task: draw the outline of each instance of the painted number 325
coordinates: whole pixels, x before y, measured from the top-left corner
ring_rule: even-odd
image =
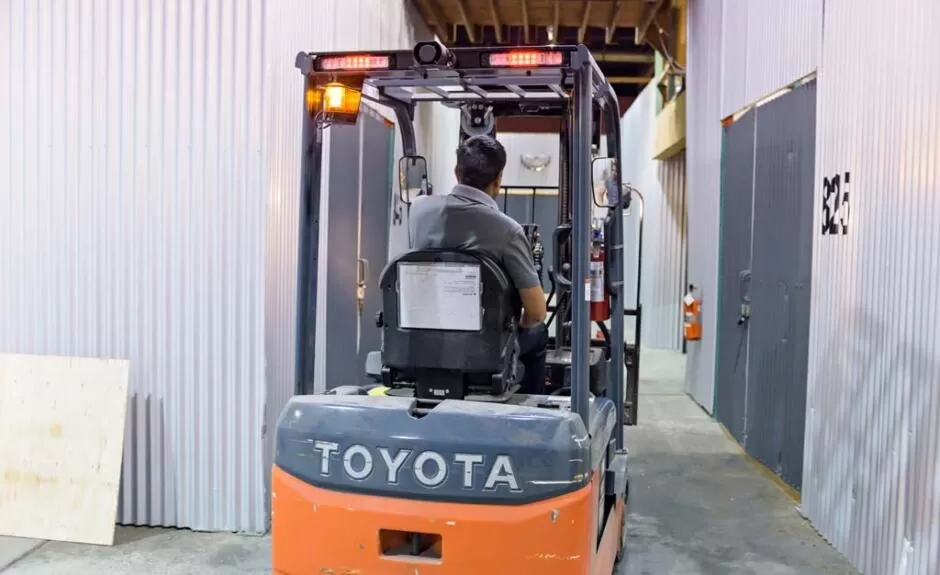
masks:
[[[837,174],[830,178],[824,178],[823,183],[822,206],[823,211],[822,230],[822,235],[847,235],[850,212],[850,196],[849,192],[850,172],[846,172],[841,175]]]

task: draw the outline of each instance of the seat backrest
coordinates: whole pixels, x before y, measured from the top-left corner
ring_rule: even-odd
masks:
[[[504,369],[509,348],[515,344],[515,328],[521,309],[517,291],[506,273],[497,262],[483,254],[452,250],[417,250],[405,254],[391,261],[383,271],[380,280],[383,305],[383,364],[404,374],[428,370],[460,372],[468,375],[498,373]]]

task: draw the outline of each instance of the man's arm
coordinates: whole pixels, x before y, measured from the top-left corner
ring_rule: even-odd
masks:
[[[521,228],[516,228],[510,233],[503,256],[503,266],[518,290],[524,311],[520,324],[524,327],[530,327],[542,322],[547,316],[547,307],[544,293],[535,266],[529,244]]]

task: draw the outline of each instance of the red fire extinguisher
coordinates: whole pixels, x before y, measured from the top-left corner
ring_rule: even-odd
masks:
[[[702,335],[701,314],[701,299],[695,295],[695,286],[690,284],[688,291],[683,299],[684,333],[685,340],[690,341],[696,341],[700,340]]]
[[[610,319],[610,303],[605,278],[604,264],[605,260],[605,249],[602,228],[594,228],[593,233],[590,260],[590,287],[589,291],[590,311],[591,321],[602,322]]]

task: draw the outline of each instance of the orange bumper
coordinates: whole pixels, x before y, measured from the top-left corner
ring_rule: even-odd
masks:
[[[336,492],[314,487],[274,467],[272,486],[272,557],[274,573],[280,575],[537,575],[590,575],[598,567],[606,568],[614,560],[607,545],[601,545],[601,557],[595,557],[596,527],[595,508],[597,481],[580,490],[551,500],[517,506],[462,504],[418,501]],[[384,556],[379,539],[380,529],[440,535],[441,559]],[[604,539],[616,540],[619,534],[606,532]],[[618,505],[618,525],[622,506]]]

